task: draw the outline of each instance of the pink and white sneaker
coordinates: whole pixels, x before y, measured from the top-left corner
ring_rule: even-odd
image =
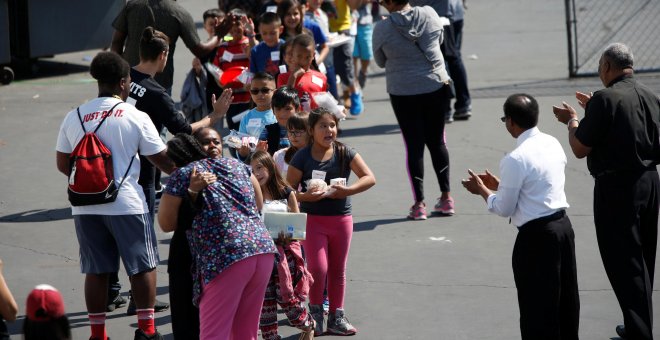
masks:
[[[415,220],[426,220],[427,218],[426,207],[425,203],[421,202],[419,203],[415,203],[410,209],[409,215],[407,217],[408,219]]]
[[[434,207],[434,213],[435,213],[446,216],[450,216],[455,214],[454,206],[454,202],[452,198],[450,197],[446,199],[437,198],[437,203],[436,203]]]

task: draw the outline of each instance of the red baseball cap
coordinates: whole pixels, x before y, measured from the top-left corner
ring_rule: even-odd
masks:
[[[35,287],[30,293],[27,298],[26,309],[26,317],[31,320],[38,321],[48,321],[65,315],[63,299],[59,291],[50,285],[44,284]]]

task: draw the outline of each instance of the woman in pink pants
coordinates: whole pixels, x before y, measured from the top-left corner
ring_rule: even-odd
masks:
[[[310,312],[316,323],[315,335],[324,334],[323,291],[327,281],[328,295],[330,306],[327,327],[328,334],[349,335],[356,334],[357,330],[349,323],[344,312],[344,300],[346,281],[346,265],[353,228],[350,196],[364,191],[375,185],[375,177],[360,155],[353,149],[336,141],[338,119],[332,114],[321,107],[311,112],[308,119],[311,139],[310,145],[298,151],[290,162],[287,174],[287,179],[293,189],[302,185],[302,191],[296,194],[302,211],[307,213],[307,222],[306,239],[303,244],[308,263],[308,268],[314,278],[314,282],[310,289]],[[352,170],[359,179],[350,186],[346,183]],[[344,179],[343,183],[336,184],[338,178]]]
[[[193,259],[193,276],[194,280],[193,303],[200,308],[200,339],[237,340],[256,340],[260,313],[265,291],[273,266],[275,249],[272,238],[258,216],[262,199],[258,182],[248,166],[234,159],[222,158],[220,135],[212,128],[204,128],[194,133],[198,140],[186,135],[179,134],[168,143],[168,155],[181,157],[192,163],[178,169],[171,175],[159,208],[159,224],[164,231],[171,231],[177,228],[182,197],[186,194],[197,210],[192,225],[187,235]],[[191,188],[191,182],[205,181],[208,185],[199,192]]]

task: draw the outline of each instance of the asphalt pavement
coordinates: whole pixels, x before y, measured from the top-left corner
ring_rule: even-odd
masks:
[[[433,217],[421,222],[404,219],[413,200],[406,174],[404,146],[385,89],[384,71],[372,66],[364,93],[366,112],[339,124],[343,131],[340,140],[356,148],[376,175],[377,186],[354,197],[354,233],[349,257],[346,314],[359,331],[354,339],[520,339],[517,301],[511,266],[511,253],[517,230],[505,219],[489,214],[482,199],[465,192],[460,183],[469,169],[498,171],[499,159],[516,145],[500,121],[504,99],[510,94],[523,91],[536,96],[541,107],[540,129],[560,139],[568,158],[565,189],[571,206],[568,212],[576,232],[576,251],[581,303],[580,335],[582,339],[616,339],[615,326],[623,322],[619,307],[602,267],[594,230],[592,208],[592,181],[584,161],[574,158],[568,145],[566,127],[556,122],[550,107],[564,100],[576,106],[574,90],[593,91],[602,86],[597,78],[569,79],[563,4],[539,0],[469,0],[465,21],[463,53],[473,97],[473,116],[467,121],[458,121],[446,127],[451,166],[451,185],[457,213],[451,217]],[[0,87],[0,258],[4,261],[4,275],[21,309],[21,319],[9,325],[13,339],[19,339],[26,296],[35,285],[46,282],[61,290],[75,339],[88,339],[89,333],[75,232],[66,195],[66,178],[56,170],[54,146],[59,126],[66,112],[97,96],[96,83],[88,74],[89,63],[98,50],[62,55],[40,62],[37,76]],[[131,339],[138,322],[121,308],[107,315],[108,334],[114,339]],[[158,269],[158,299],[168,302],[167,257],[170,234],[157,232],[161,259]],[[175,54],[174,97],[178,99],[182,83],[193,56],[180,41]],[[427,152],[425,193],[430,206],[440,194]],[[178,0],[201,23],[201,12],[217,3],[210,0]],[[156,314],[158,330],[172,340],[169,311]],[[298,332],[281,317],[280,332],[286,339],[297,339]],[[649,74],[641,77],[660,94],[660,76]],[[119,277],[127,293],[129,283],[123,271]]]

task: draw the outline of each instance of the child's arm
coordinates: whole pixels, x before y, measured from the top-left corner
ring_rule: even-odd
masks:
[[[367,190],[376,184],[375,177],[367,165],[358,153],[356,154],[350,164],[351,170],[355,173],[358,178],[358,180],[350,186],[335,185],[331,186],[336,189],[328,198],[341,199],[360,193]]]
[[[291,165],[290,164],[287,173],[287,182],[294,188],[298,188],[303,175],[302,171]],[[322,194],[315,193],[311,191],[304,192],[300,192],[296,191],[295,196],[298,202],[317,202],[323,198]]]
[[[248,39],[248,45],[244,52],[248,58],[250,58],[251,50],[258,42],[255,36],[255,32],[254,25],[252,19],[245,16],[241,17],[241,21],[244,25],[245,29],[244,34]]]
[[[256,205],[259,212],[262,210],[263,206],[263,195],[258,181],[254,175],[255,174],[251,174],[250,177],[251,182],[254,188]]]
[[[290,212],[297,213],[301,212],[299,210],[298,202],[296,198],[296,193],[293,189],[290,193],[288,198],[287,199],[288,207]]]
[[[327,56],[330,50],[326,43],[324,43],[319,45],[320,48],[317,60],[316,59],[317,64],[319,64],[323,63],[323,62]]]
[[[306,72],[305,71],[305,70],[301,68],[297,68],[290,74],[287,86],[290,88],[295,88],[295,84],[297,79]]]

